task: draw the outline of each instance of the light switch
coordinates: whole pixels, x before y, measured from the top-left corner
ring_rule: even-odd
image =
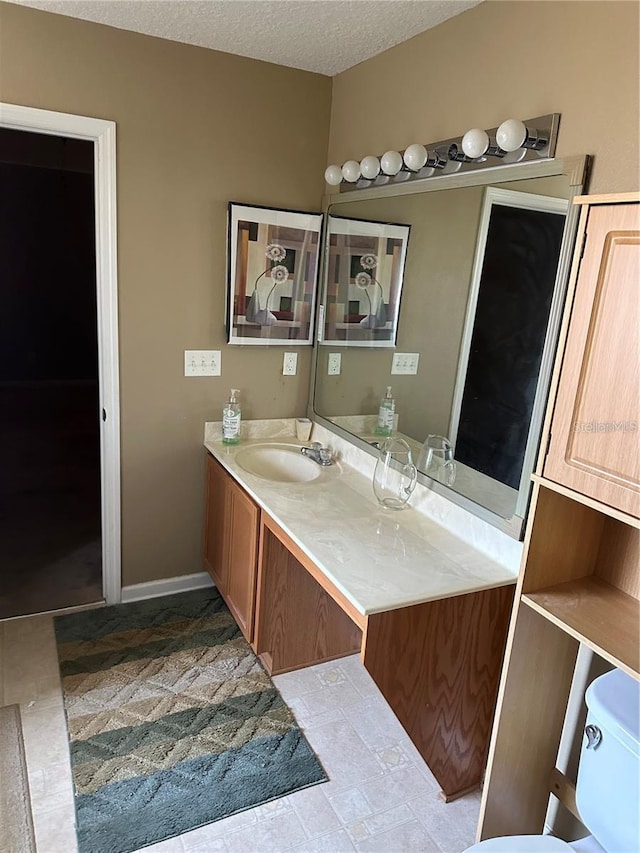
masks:
[[[417,374],[419,357],[419,353],[394,353],[392,363],[391,375],[404,375]]]
[[[184,376],[221,376],[221,351],[217,350],[208,350],[206,351],[185,351]]]

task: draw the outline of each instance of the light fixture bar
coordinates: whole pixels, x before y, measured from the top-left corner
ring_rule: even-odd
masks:
[[[413,143],[403,151],[388,151],[380,157],[369,155],[360,162],[350,160],[342,166],[334,165],[328,167],[325,173],[326,183],[342,192],[423,180],[434,180],[441,176],[554,158],[560,114],[549,114],[524,120],[508,119],[496,128],[486,129],[474,128],[462,136],[425,145]]]

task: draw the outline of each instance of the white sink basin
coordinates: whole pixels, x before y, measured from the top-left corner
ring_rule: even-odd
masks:
[[[286,483],[306,483],[317,479],[327,469],[301,453],[299,446],[273,443],[245,447],[239,450],[234,459],[240,467],[247,472],[267,480]]]

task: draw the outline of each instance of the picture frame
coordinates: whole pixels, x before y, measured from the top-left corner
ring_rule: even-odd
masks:
[[[320,336],[322,344],[338,344],[345,347],[396,347],[401,297],[411,225],[380,222],[328,215],[327,221],[327,234],[325,250],[325,276],[322,301],[323,309],[322,327]]]
[[[228,208],[227,308],[226,313],[228,343],[244,345],[312,345],[318,280],[319,252],[323,215],[318,213],[284,210],[230,202]]]

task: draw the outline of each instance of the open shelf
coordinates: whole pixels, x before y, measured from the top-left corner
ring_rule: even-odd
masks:
[[[522,601],[530,607],[613,664],[636,678],[640,677],[640,601],[595,576],[591,576],[548,587],[522,595]]]
[[[533,482],[537,483],[545,488],[553,491],[570,499],[610,517],[620,521],[635,528],[640,528],[640,519],[634,516],[607,505],[588,496],[575,491],[563,485],[538,474],[533,474],[531,478]]]

